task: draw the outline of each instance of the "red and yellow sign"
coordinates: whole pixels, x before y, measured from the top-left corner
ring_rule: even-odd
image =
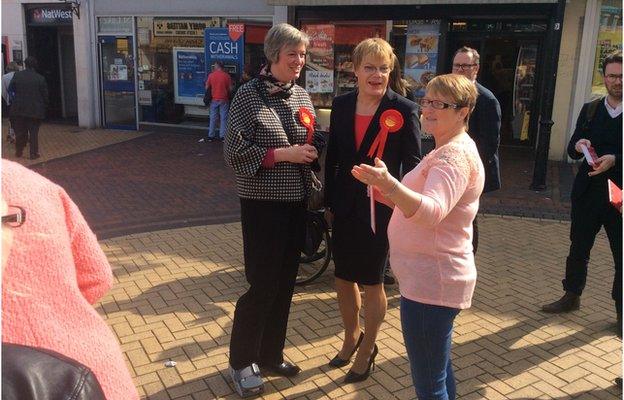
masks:
[[[403,127],[404,121],[403,116],[396,110],[390,109],[383,112],[380,117],[380,130],[377,135],[368,152],[368,156],[372,158],[376,157],[382,159],[388,135],[388,133],[392,133],[397,131]]]
[[[301,107],[299,110],[299,119],[302,125],[306,128],[307,132],[307,138],[306,143],[311,144],[313,140],[314,130],[315,118],[313,113],[305,107]]]

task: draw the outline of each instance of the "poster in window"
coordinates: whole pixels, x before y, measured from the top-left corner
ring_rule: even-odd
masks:
[[[408,23],[407,31],[404,73],[405,78],[409,83],[416,97],[422,97],[427,84],[436,74],[438,58],[438,53],[440,22],[439,20],[415,20]]]
[[[204,51],[202,48],[174,48],[173,49],[174,73],[174,96],[176,104],[196,105],[203,106],[204,85],[206,74]]]
[[[303,25],[303,30],[309,36],[310,44],[307,49],[306,58],[305,89],[311,94],[312,101],[315,105],[322,106],[327,106],[331,105],[331,96],[334,90],[334,54],[335,26],[330,24],[320,24],[318,25]]]
[[[592,83],[592,95],[596,97],[607,93],[603,82],[602,73],[602,64],[605,58],[611,53],[617,50],[622,50],[622,6],[620,1],[602,1],[599,24],[599,31],[597,40],[596,53],[594,63],[594,69]]]

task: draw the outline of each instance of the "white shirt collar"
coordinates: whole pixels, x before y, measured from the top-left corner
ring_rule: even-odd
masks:
[[[607,110],[611,118],[615,118],[619,116],[622,112],[623,111],[622,102],[616,107],[614,108],[609,104],[607,100],[607,96],[605,96],[604,103]]]

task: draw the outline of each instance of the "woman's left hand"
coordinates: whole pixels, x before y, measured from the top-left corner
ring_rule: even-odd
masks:
[[[395,179],[389,172],[384,162],[378,158],[375,158],[375,167],[366,164],[362,164],[354,166],[351,172],[354,177],[365,184],[375,186],[383,193],[390,191],[395,184]]]

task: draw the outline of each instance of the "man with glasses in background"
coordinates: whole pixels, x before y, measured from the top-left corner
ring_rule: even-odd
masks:
[[[584,150],[592,156],[592,152],[581,148],[592,149],[596,157],[593,161],[585,159],[579,167],[571,193],[571,217],[570,248],[566,263],[565,278],[562,282],[565,293],[561,299],[542,307],[542,311],[549,313],[561,313],[580,309],[580,297],[586,283],[587,271],[590,253],[597,234],[603,226],[607,234],[615,265],[615,276],[612,288],[612,297],[615,302],[617,317],[617,330],[620,337],[622,330],[622,218],[621,211],[609,202],[608,179],[622,188],[622,52],[618,51],[607,56],[603,63],[602,71],[607,92],[606,96],[585,104],[580,112],[574,133],[568,145],[567,152],[572,159],[578,160],[584,156]]]
[[[483,193],[500,189],[501,185],[498,150],[500,141],[501,109],[499,102],[491,91],[476,81],[480,65],[480,56],[476,49],[464,46],[455,52],[451,73],[463,75],[475,84],[478,92],[476,105],[470,117],[468,127],[468,133],[475,142],[485,170],[485,181]],[[473,250],[475,255],[478,247],[478,233],[477,216],[473,222]]]

